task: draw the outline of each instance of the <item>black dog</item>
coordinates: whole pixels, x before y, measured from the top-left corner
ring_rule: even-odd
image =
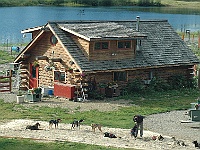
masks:
[[[136,123],[133,128],[131,130],[131,136],[134,136],[135,140],[137,138],[138,128]]]
[[[196,148],[200,148],[200,143],[199,143],[196,141],[191,142],[194,144]]]
[[[105,132],[104,135],[104,137],[115,138],[116,138],[118,137],[114,134],[107,132]]]
[[[161,134],[160,136],[159,134],[158,139],[160,141],[164,140],[164,138]]]
[[[58,127],[58,123],[61,122],[61,119],[56,119],[58,120],[50,120],[49,123],[49,128],[52,128],[52,125],[55,124],[55,128]]]
[[[38,123],[34,124],[36,125],[29,125],[25,128],[27,129],[34,130],[39,130],[39,128],[40,124]]]
[[[73,128],[74,129],[76,125],[77,128],[78,126],[80,130],[80,123],[84,121],[83,119],[79,120],[74,120],[72,123],[71,130]]]

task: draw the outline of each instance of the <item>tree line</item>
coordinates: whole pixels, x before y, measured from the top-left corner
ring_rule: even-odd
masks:
[[[0,0],[0,7],[11,6],[28,6],[45,5],[63,6],[78,6],[76,5],[85,6],[161,6],[161,0],[11,0]]]

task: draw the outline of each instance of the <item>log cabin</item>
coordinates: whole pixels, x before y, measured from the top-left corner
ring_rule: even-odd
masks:
[[[172,75],[180,74],[189,78],[193,77],[193,66],[199,63],[198,59],[174,30],[167,20],[140,20],[140,17],[136,17],[136,20],[120,21],[49,21],[45,25],[27,29],[21,31],[22,34],[32,33],[32,40],[28,44],[19,54],[15,59],[14,63],[20,63],[20,88],[25,90],[37,87],[49,86],[54,87],[54,95],[68,98],[79,97],[80,91],[77,90],[79,86],[84,96],[88,96],[85,92],[97,89],[102,95],[106,92],[105,87],[109,86],[111,90],[107,92],[108,97],[116,96],[120,95],[120,91],[125,87],[127,83],[135,79],[139,78],[144,81],[144,84],[149,84],[152,78],[157,77],[167,80]]]

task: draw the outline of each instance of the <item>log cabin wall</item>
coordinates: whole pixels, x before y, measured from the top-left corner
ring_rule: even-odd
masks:
[[[36,36],[39,32],[39,30],[35,31],[33,31],[32,34],[32,39],[36,37]]]
[[[62,46],[59,42],[55,45],[52,45],[52,43],[50,41],[52,34],[51,32],[45,32],[42,37],[44,39],[42,40],[38,40],[35,44],[38,46],[33,46],[30,52],[26,52],[31,54],[31,58],[30,58],[28,63],[35,61],[37,57],[43,56],[47,56],[47,59],[40,59],[38,60],[39,64],[39,86],[53,86],[54,80],[54,70],[48,71],[47,72],[44,68],[49,65],[51,61],[54,61],[54,59],[60,58],[61,61],[59,62],[53,62],[55,69],[60,71],[65,72],[68,67],[73,68],[73,70],[77,70],[75,64],[70,64],[71,59],[70,58]],[[67,71],[66,73],[66,82],[68,83],[72,83],[74,78]]]
[[[122,59],[133,58],[135,55],[135,47],[136,43],[135,40],[131,40],[131,48],[123,49],[118,49],[118,42],[117,40],[103,41],[101,40],[100,42],[109,42],[109,49],[99,50],[95,50],[94,47],[95,43],[96,42],[92,41],[89,42],[83,39],[79,38],[75,36],[72,36],[73,39],[77,44],[83,51],[86,57],[87,58],[92,61],[93,60],[113,60]],[[98,42],[100,41],[96,41]]]
[[[128,78],[129,82],[131,80],[137,79],[150,80],[152,76],[153,77],[158,77],[163,79],[166,80],[171,76],[178,75],[182,75],[188,78],[192,77],[193,76],[189,74],[193,71],[189,71],[188,68],[193,68],[190,66],[178,66],[176,67],[168,67],[158,68],[154,69],[156,68],[150,69],[142,69],[138,70],[128,71]]]
[[[135,40],[132,40],[131,43],[131,48],[123,49],[119,49],[118,47],[118,43],[117,45],[118,41],[116,40],[112,40],[108,41],[100,41],[103,42],[109,42],[109,47],[108,49],[100,50],[95,50],[94,48],[95,42],[93,41],[90,42],[89,59],[89,60],[93,61],[94,60],[111,60],[126,59],[135,57]]]
[[[95,78],[96,83],[106,83],[113,82],[113,73],[111,72],[99,72],[101,73],[94,74],[90,74],[90,76],[93,80]]]
[[[116,81],[116,82],[119,86],[119,88],[126,86],[127,82],[130,82],[136,79],[146,80],[150,80],[151,77],[158,77],[163,79],[166,80],[171,76],[178,75],[182,75],[188,78],[191,78],[192,76],[192,70],[190,71],[189,72],[188,68],[192,68],[192,66],[179,66],[175,67],[171,67],[152,69],[151,68],[134,70],[127,71],[127,80],[125,81]],[[106,83],[107,84],[114,81],[114,80],[113,72],[99,72],[101,73],[91,74],[90,73],[90,77],[95,78],[97,85],[102,83]],[[151,73],[152,71],[152,75]]]

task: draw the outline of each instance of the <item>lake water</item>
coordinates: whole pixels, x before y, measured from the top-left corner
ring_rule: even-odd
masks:
[[[1,19],[0,28],[0,44],[11,43],[21,43],[30,41],[30,35],[24,38],[20,32],[21,30],[26,29],[32,27],[43,25],[47,23],[47,21],[58,20],[118,20],[135,20],[136,16],[140,16],[141,20],[146,19],[167,19],[176,31],[183,31],[187,30],[196,31],[200,31],[200,10],[176,9],[163,8],[131,7],[48,7],[38,6],[36,7],[0,7],[0,21]]]

